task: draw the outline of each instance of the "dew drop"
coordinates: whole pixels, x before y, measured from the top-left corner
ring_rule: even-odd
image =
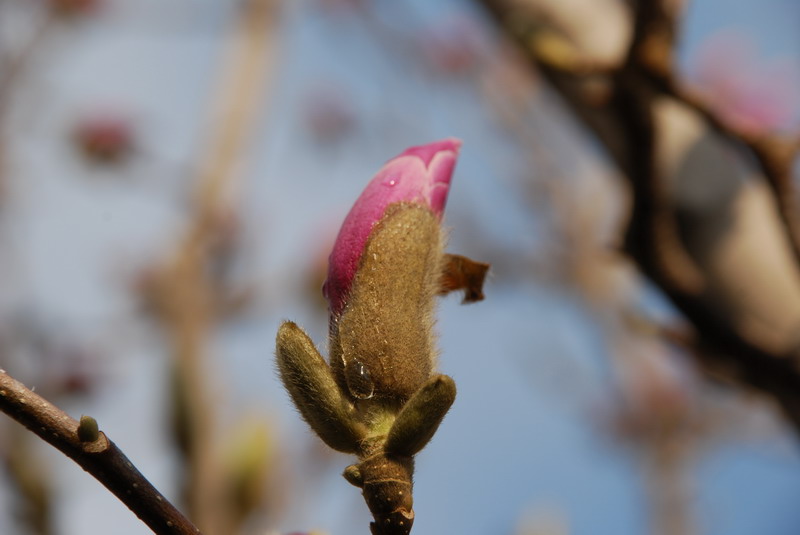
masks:
[[[352,396],[358,399],[370,399],[374,393],[374,384],[372,380],[368,369],[363,363],[356,359],[345,360],[344,372],[346,384]]]

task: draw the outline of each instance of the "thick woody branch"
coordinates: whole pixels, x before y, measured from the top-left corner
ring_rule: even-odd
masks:
[[[544,77],[566,102],[575,114],[602,142],[615,162],[624,170],[628,148],[620,139],[620,125],[614,116],[605,108],[612,90],[610,77],[620,66],[605,66],[596,69],[577,58],[573,58],[569,61],[560,60],[548,51],[548,47],[539,46],[540,41],[536,35],[542,32],[542,27],[531,7],[530,2],[517,2],[513,0],[479,0],[479,2],[495,20],[504,35],[515,44],[531,66]]]
[[[699,296],[702,275],[678,241],[674,211],[664,193],[664,180],[655,162],[655,129],[652,118],[654,98],[664,96],[672,97],[700,113],[710,126],[734,142],[743,143],[751,148],[761,160],[763,170],[771,184],[782,183],[786,189],[791,166],[776,159],[785,156],[771,153],[744,133],[736,131],[717,118],[708,108],[677,84],[672,68],[671,54],[675,20],[664,8],[664,1],[641,0],[636,4],[634,37],[626,64],[618,77],[617,96],[617,112],[624,125],[623,130],[627,135],[626,145],[637,148],[627,171],[635,193],[634,208],[628,232],[628,245],[634,257],[647,275],[658,284],[702,335],[696,347],[696,355],[712,370],[724,369],[725,373],[771,394],[782,404],[786,414],[796,425],[800,425],[797,391],[800,381],[791,355],[774,354],[749,342],[728,323],[719,319]],[[789,198],[778,196],[781,209]],[[790,219],[785,217],[786,229],[791,235]]]
[[[0,410],[21,424],[69,457],[99,481],[115,495],[155,533],[161,535],[194,535],[201,532],[173,506],[136,468],[117,446],[101,432],[93,432],[92,425],[81,424],[61,410],[27,388],[0,369]]]
[[[767,134],[755,135],[727,122],[711,109],[703,98],[677,80],[673,72],[659,73],[644,69],[643,74],[649,76],[651,82],[662,93],[682,103],[700,115],[714,130],[732,143],[747,148],[755,157],[757,163],[772,191],[778,208],[779,214],[786,229],[795,258],[800,262],[800,213],[798,213],[798,200],[794,180],[793,165],[800,152],[800,139],[788,136]]]
[[[640,79],[657,95],[673,98],[699,114],[711,128],[733,143],[744,147],[751,151],[773,192],[796,258],[800,261],[800,214],[797,207],[797,194],[793,179],[793,165],[800,152],[800,139],[786,136],[768,135],[754,135],[724,121],[708,104],[704,99],[679,81],[674,70],[673,52],[676,32],[677,14],[667,6],[675,4],[657,0],[641,0],[633,3],[634,15],[634,33],[624,70]],[[542,73],[567,102],[578,116],[601,140],[622,170],[627,173],[629,147],[620,141],[621,127],[613,114],[607,113],[606,100],[597,96],[597,85],[608,85],[608,95],[617,87],[610,78],[624,69],[622,64],[615,68],[591,69],[591,62],[576,57],[569,61],[553,61],[546,48],[538,47],[532,37],[541,27],[533,12],[510,0],[481,0],[481,4],[493,15],[507,36],[517,43],[530,62]]]
[[[674,69],[673,52],[676,20],[674,14],[667,11],[664,0],[639,0],[636,4],[637,8],[636,27],[631,59],[639,73],[648,80],[655,90],[680,102],[699,114],[711,128],[733,143],[748,148],[753,154],[774,195],[796,259],[800,262],[800,216],[797,209],[793,177],[793,165],[800,149],[800,139],[764,134],[756,135],[727,122],[716,113],[703,98],[679,81]]]
[[[671,71],[675,18],[667,9],[663,0],[640,0],[634,3],[633,21],[634,29],[626,60],[614,77],[614,97],[609,110],[620,120],[620,132],[627,147],[628,160],[622,168],[626,172],[634,194],[634,202],[626,239],[626,247],[645,272],[672,297],[673,293],[689,296],[698,294],[703,284],[703,275],[681,243],[674,208],[668,194],[662,170],[656,162],[657,129],[654,117],[654,103],[662,94],[659,89],[645,73],[652,73],[654,77],[668,78]]]
[[[548,51],[537,46],[535,36],[542,26],[531,2],[512,0],[481,0],[507,37],[517,44],[532,66],[546,78],[603,145],[631,184],[634,200],[626,240],[626,248],[645,274],[661,288],[691,322],[700,338],[697,344],[702,361],[712,368],[725,368],[726,373],[770,394],[780,401],[790,418],[800,427],[800,379],[793,356],[775,353],[752,343],[730,323],[719,317],[702,298],[703,272],[688,253],[677,232],[674,202],[666,192],[666,180],[656,161],[657,126],[654,115],[654,102],[666,98],[681,103],[698,114],[709,127],[736,145],[750,149],[775,195],[785,230],[791,239],[796,257],[800,263],[800,226],[792,180],[792,167],[798,152],[798,141],[762,136],[757,138],[724,122],[708,105],[677,81],[672,60],[676,22],[675,3],[662,0],[639,0],[631,2],[633,31],[627,55],[616,64],[601,71],[586,71],[583,60],[553,61]],[[598,99],[597,85],[604,88]]]

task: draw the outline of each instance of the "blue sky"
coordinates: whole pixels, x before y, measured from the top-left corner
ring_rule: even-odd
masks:
[[[333,535],[365,532],[369,516],[360,494],[338,475],[351,460],[337,453],[310,472],[307,455],[317,441],[294,412],[272,369],[274,334],[283,318],[298,321],[323,348],[326,328],[325,306],[306,298],[304,274],[365,183],[384,161],[409,146],[452,135],[465,140],[448,205],[451,250],[476,257],[498,251],[497,268],[486,288],[487,301],[464,308],[451,296],[440,306],[441,370],[456,379],[460,396],[431,445],[418,456],[414,534],[514,535],[526,519],[561,518],[571,534],[648,534],[648,504],[640,454],[612,439],[600,415],[611,402],[607,341],[595,313],[573,289],[525,275],[548,240],[541,214],[533,213],[520,177],[547,172],[547,165],[531,167],[524,145],[500,127],[471,82],[432,75],[414,55],[349,14],[321,15],[309,0],[288,8],[280,39],[281,54],[237,188],[248,248],[245,274],[255,281],[262,297],[245,317],[218,330],[211,365],[226,400],[224,414],[253,413],[273,423],[286,482],[285,512],[269,526],[282,532],[320,528]],[[69,404],[71,414],[92,413],[109,435],[165,493],[174,495],[172,453],[162,432],[166,356],[160,338],[140,320],[123,281],[133,266],[166,250],[177,237],[185,218],[183,193],[207,136],[208,105],[231,11],[219,2],[151,1],[117,2],[98,22],[62,30],[30,76],[37,93],[20,97],[15,119],[13,192],[2,241],[14,251],[14,288],[4,291],[3,306],[42,310],[64,333],[87,338],[114,354],[108,385],[94,398]],[[688,465],[697,533],[740,535],[796,533],[800,492],[800,458],[793,437],[766,408],[755,406],[739,424],[711,438]],[[686,24],[685,49],[689,54],[711,29],[729,24],[756,28],[768,54],[798,56],[797,6],[789,0],[718,2],[697,2]],[[57,512],[59,534],[144,533],[145,527],[91,478],[42,446],[63,498]],[[143,158],[121,170],[97,171],[76,160],[63,139],[76,115],[99,105],[129,109],[142,133]],[[309,97],[319,85],[340,89],[349,99],[357,126],[337,141],[321,145],[309,133],[303,114]],[[581,180],[611,180],[611,172],[587,142],[573,139],[570,124],[545,128],[547,150],[574,155],[564,166]],[[406,36],[433,25],[464,3],[414,1],[410,13],[380,1],[380,13]],[[532,113],[559,122],[551,97],[539,95],[531,99]],[[9,513],[0,505],[0,532]]]

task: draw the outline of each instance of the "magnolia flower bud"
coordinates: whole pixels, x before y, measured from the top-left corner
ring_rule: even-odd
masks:
[[[436,350],[432,332],[434,299],[439,290],[443,267],[444,241],[440,224],[460,142],[449,139],[420,147],[412,148],[386,163],[367,186],[344,221],[330,257],[329,274],[323,290],[330,303],[331,323],[331,367],[339,385],[357,399],[376,397],[405,401],[431,376]]]
[[[345,299],[348,294],[368,239],[376,224],[382,219],[390,205],[403,202],[426,206],[439,222],[443,215],[453,171],[461,144],[459,140],[450,138],[441,141],[408,149],[385,164],[369,183],[348,214],[342,226],[331,254],[328,275],[323,291],[330,304],[331,313],[335,315],[341,313]]]
[[[330,363],[326,363],[306,334],[296,325],[288,321],[280,327],[277,339],[277,357],[280,376],[302,416],[326,444],[337,450],[358,454],[360,462],[347,468],[344,478],[361,489],[375,520],[370,527],[374,535],[409,534],[414,518],[412,492],[413,456],[428,443],[455,399],[456,389],[452,378],[434,373],[436,348],[433,331],[434,297],[464,288],[466,302],[481,300],[482,286],[488,266],[459,256],[445,254],[441,221],[460,144],[459,140],[449,139],[409,149],[385,164],[364,190],[345,219],[330,256],[328,276],[323,289],[330,309]]]

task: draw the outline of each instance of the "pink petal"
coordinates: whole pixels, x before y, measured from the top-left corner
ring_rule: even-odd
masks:
[[[363,250],[373,227],[382,217],[389,205],[399,202],[415,202],[428,206],[440,219],[443,215],[452,174],[461,144],[460,140],[450,138],[410,148],[386,163],[373,178],[356,201],[343,223],[329,258],[328,277],[323,287],[323,293],[329,301],[332,314],[339,314],[343,308]]]

